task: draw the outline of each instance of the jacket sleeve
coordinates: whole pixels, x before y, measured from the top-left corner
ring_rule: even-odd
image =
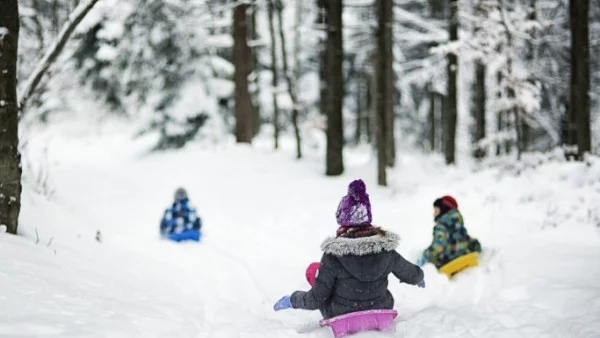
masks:
[[[409,262],[405,259],[397,252],[393,250],[392,255],[393,262],[392,263],[392,272],[400,281],[408,284],[415,285],[420,282],[424,279],[424,274],[421,268],[418,266]]]
[[[162,233],[166,232],[168,228],[171,224],[170,224],[172,221],[172,209],[170,208],[168,209],[166,209],[161,220],[160,229],[161,233]]]
[[[294,292],[291,296],[291,301],[292,307],[296,309],[315,310],[319,309],[331,298],[336,279],[335,268],[336,263],[334,258],[327,255],[323,255],[315,282],[311,289],[307,292],[299,291]]]
[[[443,225],[438,224],[434,228],[433,235],[433,239],[431,244],[424,252],[424,256],[429,262],[436,263],[438,255],[447,247],[449,239],[449,235],[447,231]]]

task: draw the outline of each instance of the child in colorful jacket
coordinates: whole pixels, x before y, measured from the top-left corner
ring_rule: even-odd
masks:
[[[457,202],[452,196],[445,196],[435,200],[433,205],[435,224],[433,231],[433,239],[432,243],[424,252],[417,264],[421,266],[429,262],[433,264],[438,268],[459,257],[472,252],[481,252],[481,246],[478,240],[470,237],[464,225],[463,217],[459,211]]]
[[[172,234],[180,234],[186,231],[191,230],[199,231],[201,227],[201,218],[197,216],[196,209],[190,206],[190,204],[187,193],[184,188],[178,188],[175,193],[173,204],[165,212],[160,225],[160,232],[163,237]]]
[[[310,310],[319,310],[325,319],[353,312],[374,309],[393,309],[394,299],[388,288],[388,276],[391,272],[402,282],[421,287],[425,287],[423,271],[417,266],[405,260],[396,250],[400,236],[372,225],[371,206],[365,185],[362,180],[356,180],[349,185],[348,193],[340,202],[336,215],[338,226],[336,236],[326,239],[322,245],[323,255],[316,271],[314,262],[307,270],[307,278],[312,287],[308,292],[297,291],[279,300],[274,307],[275,311],[291,308]],[[312,277],[308,275],[312,270]]]

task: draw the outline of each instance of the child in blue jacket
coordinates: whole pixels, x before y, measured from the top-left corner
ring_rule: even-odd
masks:
[[[160,232],[163,237],[168,237],[171,235],[179,235],[192,230],[199,233],[202,225],[201,222],[201,218],[197,215],[196,210],[190,204],[187,193],[184,188],[178,188],[175,193],[174,200],[170,208],[166,209],[160,225]]]

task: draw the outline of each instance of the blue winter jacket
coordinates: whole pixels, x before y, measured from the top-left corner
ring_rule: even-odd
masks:
[[[197,214],[195,208],[191,207],[188,198],[173,202],[172,206],[166,209],[162,221],[161,219],[160,229],[161,235],[165,236],[174,233],[179,234],[188,230],[200,230],[201,226],[201,219]]]

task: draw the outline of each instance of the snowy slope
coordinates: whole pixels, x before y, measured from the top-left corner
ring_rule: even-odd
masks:
[[[0,274],[0,337],[333,337],[328,330],[314,328],[317,312],[294,311],[272,312],[272,304],[283,295],[307,287],[303,272],[308,263],[320,259],[319,243],[336,230],[334,211],[350,180],[360,176],[366,180],[371,197],[375,223],[401,234],[400,252],[413,261],[431,238],[431,203],[436,196],[451,192],[458,198],[470,232],[481,240],[487,250],[480,267],[466,272],[450,282],[427,265],[425,290],[390,282],[400,316],[395,330],[403,337],[600,337],[600,240],[599,221],[600,163],[568,164],[552,161],[516,175],[514,169],[502,167],[475,171],[468,168],[443,168],[437,159],[404,152],[392,177],[393,188],[384,189],[374,186],[374,162],[366,149],[351,149],[347,155],[347,174],[341,178],[324,178],[321,156],[314,152],[301,162],[294,161],[292,151],[272,152],[264,139],[252,147],[225,144],[205,146],[197,144],[178,152],[151,154],[145,152],[151,140],[132,141],[123,130],[117,128],[97,133],[66,126],[39,133],[30,146],[31,156],[47,146],[50,182],[56,190],[49,200],[33,192],[31,184],[25,185],[20,237],[0,235],[0,255],[6,259]],[[201,244],[174,244],[157,239],[158,220],[178,185],[185,185],[204,220],[205,236]],[[399,335],[366,333],[355,337],[387,337]],[[98,229],[102,235],[102,244],[93,240]]]

